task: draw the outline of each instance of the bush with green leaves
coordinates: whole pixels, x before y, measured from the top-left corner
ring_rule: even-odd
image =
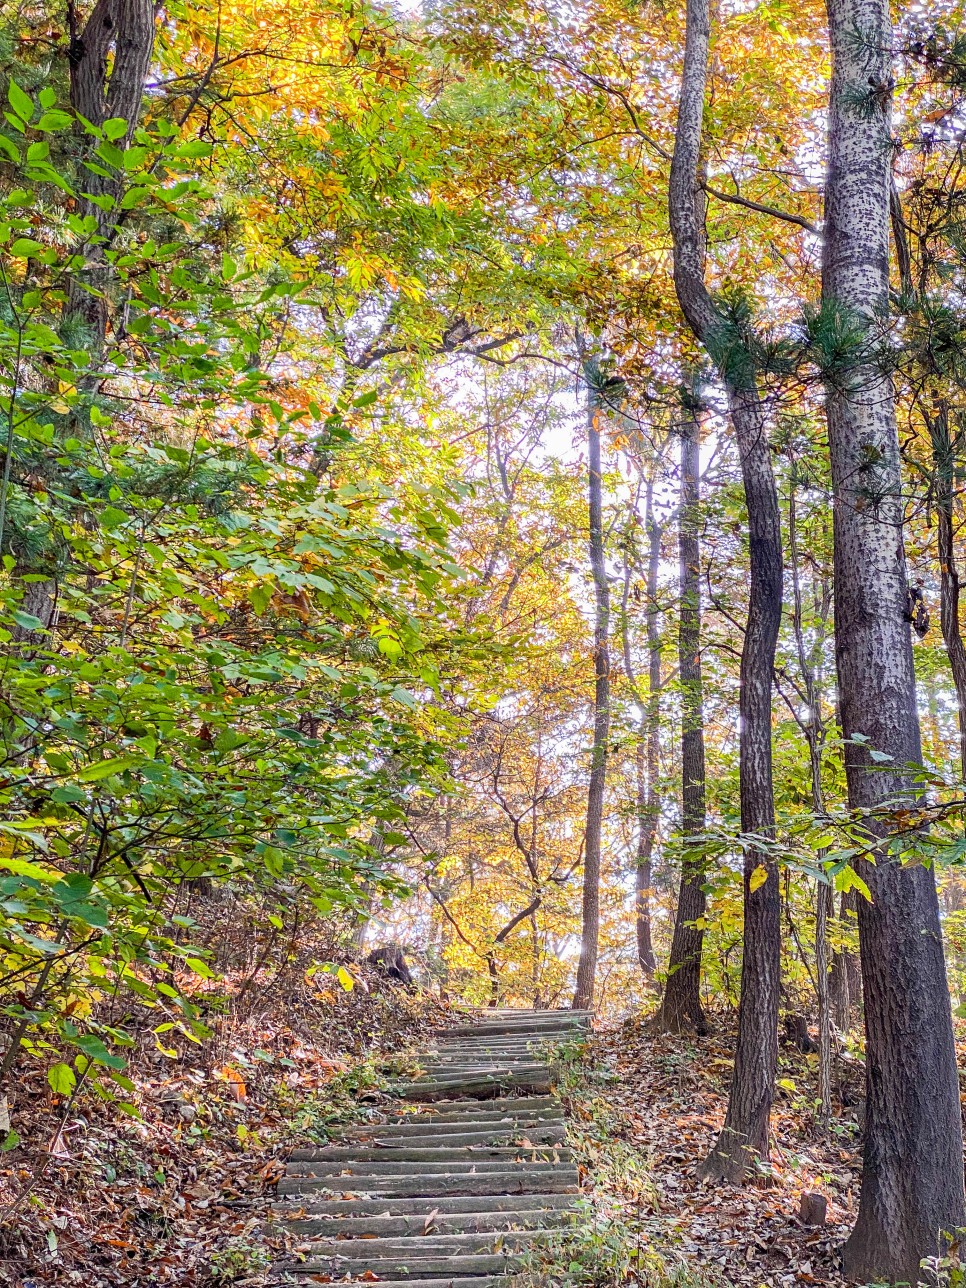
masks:
[[[432,707],[445,631],[445,594],[458,575],[445,546],[452,511],[442,490],[406,499],[376,480],[331,486],[316,458],[351,443],[349,423],[371,396],[324,411],[310,396],[278,394],[279,349],[267,370],[262,347],[278,309],[298,303],[299,282],[258,279],[208,244],[213,197],[194,174],[207,145],[181,141],[172,126],[93,125],[11,84],[3,150],[21,184],[0,194],[0,435],[5,457],[0,492],[0,806],[0,1003],[10,1035],[0,1074],[7,1079],[23,1054],[47,1063],[52,1090],[65,1097],[84,1084],[130,1092],[122,1051],[134,1041],[125,1019],[132,1006],[154,1012],[159,1043],[202,1040],[206,1031],[190,993],[212,970],[178,892],[201,883],[226,888],[279,929],[304,904],[326,914],[399,889],[383,858],[403,838],[393,830],[411,794],[442,783],[441,728]],[[91,331],[84,296],[109,299],[111,326]],[[50,141],[83,139],[71,165],[52,164]],[[281,433],[305,446],[301,455],[271,450]]]

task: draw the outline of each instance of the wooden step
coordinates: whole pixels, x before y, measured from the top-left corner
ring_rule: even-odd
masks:
[[[415,1103],[403,1115],[395,1111],[387,1121],[442,1121],[454,1116],[460,1117],[471,1111],[484,1116],[505,1116],[520,1113],[532,1114],[549,1112],[559,1116],[561,1112],[560,1101],[548,1094],[517,1097],[506,1096],[498,1099],[455,1096],[447,1103],[435,1105],[431,1110]]]
[[[380,1177],[440,1175],[477,1175],[498,1174],[516,1166],[530,1174],[570,1165],[570,1160],[537,1159],[531,1160],[511,1158],[506,1160],[454,1160],[443,1162],[397,1160],[389,1162],[379,1161],[303,1161],[287,1165],[286,1175],[310,1180],[319,1176],[345,1180],[360,1176]]]
[[[389,1135],[397,1136],[429,1134],[440,1137],[468,1132],[540,1129],[548,1130],[564,1126],[565,1120],[560,1110],[554,1111],[508,1114],[494,1111],[491,1115],[468,1113],[441,1119],[433,1118],[429,1113],[405,1115],[400,1122],[397,1115],[392,1122],[373,1122],[368,1125],[350,1128],[340,1135],[342,1139],[359,1139]]]
[[[467,1132],[456,1130],[445,1132],[439,1130],[434,1133],[400,1133],[393,1129],[391,1134],[350,1138],[377,1146],[381,1149],[411,1146],[415,1148],[428,1148],[443,1144],[454,1147],[468,1147],[484,1145],[509,1145],[518,1143],[524,1138],[532,1144],[545,1145],[563,1141],[567,1130],[562,1122],[548,1125],[532,1125],[528,1127],[507,1126]],[[302,1156],[310,1156],[305,1151],[301,1151]]]
[[[318,1149],[307,1159],[303,1158],[294,1160],[294,1167],[306,1163],[363,1163],[367,1162],[464,1163],[504,1162],[515,1159],[531,1163],[540,1160],[571,1157],[571,1152],[562,1145],[471,1145],[452,1148],[411,1149],[408,1145],[400,1149],[369,1149],[364,1145],[327,1145],[325,1149]]]
[[[541,1092],[549,1092],[552,1085],[549,1070],[544,1068],[535,1071],[501,1076],[478,1076],[427,1079],[398,1084],[390,1088],[391,1094],[401,1098],[428,1101],[435,1101],[451,1099],[458,1094],[465,1094],[475,1098],[498,1097],[506,1090],[528,1088]]]
[[[355,1173],[349,1176],[317,1177],[313,1178],[284,1176],[278,1181],[278,1194],[305,1194],[325,1190],[331,1193],[395,1195],[403,1196],[520,1194],[528,1192],[571,1192],[577,1190],[577,1170],[561,1166],[529,1171],[520,1165],[502,1172],[430,1173],[405,1176],[392,1176]]]
[[[393,1110],[348,1129],[340,1141],[292,1151],[271,1217],[301,1241],[301,1259],[279,1267],[296,1279],[314,1277],[394,1288],[510,1288],[510,1277],[524,1264],[526,1250],[549,1240],[574,1220],[573,1196],[580,1188],[560,1104],[550,1093],[553,1076],[548,1045],[584,1038],[589,1027],[590,1013],[496,1010],[472,1017],[435,1035],[435,1046],[419,1058],[420,1077],[398,1077],[391,1093],[400,1099]]]
[[[447,1276],[422,1279],[399,1279],[389,1275],[379,1280],[380,1288],[400,1288],[401,1284],[408,1288],[506,1288],[508,1282],[504,1274],[498,1275],[473,1275],[466,1277],[451,1277]],[[286,1277],[283,1283],[291,1282],[291,1277],[308,1276],[314,1283],[318,1283],[319,1272],[309,1267],[301,1266],[297,1263],[290,1263],[279,1268],[284,1270]],[[343,1279],[338,1282],[353,1288],[361,1288],[372,1281]],[[329,1282],[324,1277],[322,1283]]]
[[[432,1211],[402,1216],[366,1215],[345,1217],[333,1216],[314,1216],[287,1221],[286,1226],[295,1236],[329,1235],[351,1240],[355,1238],[374,1236],[423,1236],[429,1233],[452,1233],[522,1229],[550,1229],[570,1225],[574,1215],[565,1208],[535,1207],[510,1211],[489,1211],[446,1214]]]
[[[304,1202],[291,1199],[273,1210],[274,1215],[288,1219],[301,1213],[314,1216],[330,1216],[342,1218],[377,1215],[400,1216],[419,1216],[424,1219],[436,1212],[445,1214],[518,1212],[533,1209],[569,1209],[572,1201],[567,1193],[549,1193],[543,1192],[512,1195],[432,1196],[424,1197],[392,1197],[369,1199],[316,1199],[307,1195]]]
[[[403,1112],[387,1113],[384,1122],[389,1125],[416,1123],[434,1125],[449,1122],[507,1121],[522,1118],[530,1119],[543,1118],[561,1119],[561,1104],[549,1095],[518,1098],[507,1097],[482,1100],[474,1098],[458,1098],[429,1105],[414,1102]]]
[[[469,1232],[436,1235],[432,1233],[419,1236],[417,1240],[393,1236],[369,1238],[364,1241],[331,1238],[312,1241],[297,1251],[313,1257],[376,1261],[406,1256],[417,1252],[420,1257],[438,1255],[454,1256],[478,1253],[498,1253],[518,1250],[547,1240],[553,1232],[541,1229]]]
[[[290,1272],[305,1274],[330,1274],[355,1277],[371,1272],[380,1280],[443,1279],[448,1287],[451,1278],[512,1273],[523,1265],[520,1255],[501,1254],[474,1254],[459,1256],[405,1256],[380,1260],[358,1259],[338,1259],[309,1257],[302,1263],[286,1263],[283,1268]]]

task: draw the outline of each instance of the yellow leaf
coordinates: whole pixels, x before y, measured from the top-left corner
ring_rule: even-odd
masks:
[[[759,889],[767,881],[769,873],[766,867],[760,864],[753,871],[750,876],[749,887],[752,893]]]

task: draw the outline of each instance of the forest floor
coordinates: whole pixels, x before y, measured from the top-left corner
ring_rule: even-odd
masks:
[[[188,1288],[258,1288],[269,1281],[269,1262],[287,1250],[264,1227],[289,1146],[326,1141],[339,1124],[362,1120],[387,1099],[381,1089],[386,1067],[403,1069],[449,1012],[428,994],[413,995],[373,977],[370,991],[362,984],[345,994],[330,976],[249,1009],[245,1019],[219,1020],[216,1042],[164,1054],[149,1029],[127,1066],[136,1118],[92,1094],[71,1102],[53,1095],[41,1073],[22,1080],[10,1112],[20,1143],[0,1156],[0,1284],[26,1288],[184,1285]],[[725,1022],[708,1039],[654,1037],[643,1020],[600,1026],[579,1062],[565,1063],[562,1090],[571,1117],[573,1142],[587,1192],[578,1225],[530,1279],[545,1286],[642,1284],[647,1288],[785,1288],[807,1284],[843,1288],[837,1253],[854,1219],[859,1173],[861,1066],[854,1059],[837,1064],[833,1130],[825,1137],[816,1129],[816,1060],[786,1045],[781,1051],[771,1162],[748,1185],[736,1188],[697,1179],[697,1171],[725,1116],[735,1036]],[[824,1195],[828,1201],[827,1225],[810,1230],[797,1218],[803,1193]]]
[[[612,1262],[620,1245],[632,1244],[631,1266],[613,1268],[649,1286],[784,1288],[793,1285],[844,1285],[837,1254],[853,1222],[858,1189],[860,1136],[855,1108],[861,1092],[858,1061],[838,1065],[833,1130],[825,1138],[816,1128],[817,1060],[789,1047],[781,1048],[778,1091],[773,1118],[772,1160],[750,1183],[738,1188],[697,1178],[698,1166],[710,1150],[725,1116],[732,1063],[734,1034],[723,1027],[707,1038],[654,1037],[644,1022],[634,1021],[598,1031],[571,1093],[571,1111],[583,1128],[583,1151],[598,1232],[586,1236],[587,1254]],[[827,1224],[817,1229],[804,1226],[798,1218],[803,1193],[824,1195],[828,1202]]]
[[[333,1124],[362,1118],[384,1099],[379,1061],[416,1043],[447,1014],[430,994],[413,995],[354,965],[358,984],[347,993],[327,974],[252,1003],[230,995],[205,1046],[175,1040],[166,1052],[151,1030],[158,1019],[144,1015],[144,1038],[129,1055],[125,1073],[134,1085],[129,1113],[89,1092],[73,1101],[53,1095],[41,1069],[23,1076],[10,1106],[11,1124],[21,1140],[0,1156],[0,1284],[23,1288],[156,1288],[173,1283],[188,1288],[254,1288],[267,1282],[270,1262],[286,1249],[263,1229],[289,1146],[326,1141]]]

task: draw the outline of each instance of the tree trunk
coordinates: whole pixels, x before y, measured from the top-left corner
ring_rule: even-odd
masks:
[[[594,727],[585,830],[581,946],[573,1005],[575,1009],[591,1007],[593,1003],[599,941],[599,897],[602,821],[606,780],[610,714],[609,622],[610,602],[605,563],[602,510],[600,419],[595,391],[588,386],[588,446],[589,554],[595,593],[594,663],[595,667]]]
[[[652,884],[652,857],[661,805],[658,783],[660,742],[661,645],[659,628],[658,585],[662,530],[654,517],[653,498],[653,478],[649,478],[646,491],[645,524],[649,540],[647,584],[647,633],[649,668],[648,699],[641,719],[637,752],[637,791],[638,837],[635,880],[636,904],[636,934],[639,964],[646,979],[652,980],[656,969],[652,940],[650,899]]]
[[[116,143],[122,147],[129,145],[140,115],[155,43],[156,15],[153,0],[98,0],[81,31],[74,1],[69,0],[67,10],[70,33],[70,103],[76,112],[99,127],[108,119],[121,118],[127,122],[127,133]],[[123,178],[123,171],[113,174],[84,173],[84,196],[78,200],[77,215],[96,219],[96,232],[85,248],[83,272],[72,275],[68,284],[66,317],[85,327],[85,343],[93,347],[98,362],[108,327],[107,292],[111,270],[105,253],[122,216],[112,206],[105,210],[95,198],[117,197]]]
[[[845,1274],[856,1281],[917,1281],[921,1259],[939,1253],[942,1233],[964,1226],[963,1148],[958,1083],[934,872],[920,865],[901,866],[883,843],[872,861],[858,864],[872,900],[860,899],[858,916],[865,1002],[867,1101],[862,1187],[857,1222],[844,1250]],[[915,798],[916,787],[905,765],[921,758],[902,531],[902,486],[893,388],[873,349],[869,348],[827,383],[827,413],[833,492],[836,661],[850,807],[866,811],[897,797]],[[887,0],[827,0],[832,59],[822,307],[828,316],[844,315],[851,328],[885,314],[888,306],[889,268],[888,220],[892,140],[890,107],[892,30]],[[891,769],[871,762],[868,746],[891,757]],[[884,838],[887,825],[870,818],[868,832]]]
[[[806,704],[806,714],[796,713],[796,719],[805,737],[809,755],[812,808],[816,819],[826,815],[822,778],[822,751],[824,739],[822,654],[826,636],[826,626],[830,596],[826,584],[815,597],[818,618],[821,624],[811,649],[807,645],[804,619],[799,554],[797,507],[798,471],[796,461],[792,458],[789,471],[788,548],[793,593],[792,620],[800,676]],[[825,1133],[829,1131],[832,1109],[831,1097],[832,1045],[828,942],[828,921],[834,907],[834,893],[825,879],[817,881],[815,927],[816,996],[818,1015],[819,1128]],[[818,856],[821,865],[827,860],[827,850],[822,849]]]
[[[966,780],[966,654],[959,617],[960,581],[955,554],[953,526],[953,510],[955,453],[950,439],[948,405],[943,398],[932,417],[927,417],[933,454],[934,479],[937,513],[937,539],[940,574],[940,612],[941,628],[951,668],[957,699],[960,759],[960,773]]]
[[[678,533],[680,606],[678,644],[682,715],[681,733],[683,854],[680,887],[665,990],[654,1024],[659,1031],[676,1033],[693,1031],[704,1035],[710,1030],[700,1000],[700,989],[706,903],[703,854],[688,849],[688,839],[703,835],[706,826],[705,763],[701,645],[700,532],[700,424],[695,415],[689,415],[681,426],[681,490]]]
[[[831,886],[820,881],[817,885],[816,896],[815,941],[816,986],[819,1034],[818,1046],[819,1062],[819,1125],[823,1134],[827,1134],[831,1125],[832,1103],[832,1050],[830,984],[828,949],[828,920],[835,901]]]
[[[830,1004],[836,1025],[844,1032],[851,1028],[861,1000],[861,974],[859,960],[855,953],[840,949],[833,952],[830,977]],[[839,904],[839,921],[843,923],[857,919],[857,893],[853,889],[842,893]]]
[[[749,355],[735,325],[720,315],[704,283],[705,259],[704,199],[698,180],[710,34],[709,0],[688,0],[685,56],[669,188],[669,209],[674,255],[674,279],[679,302],[692,331],[714,353],[728,354],[719,364],[738,446],[748,517],[750,557],[749,609],[740,665],[740,774],[741,824],[744,837],[744,933],[738,1039],[729,1105],[723,1130],[703,1169],[706,1174],[739,1181],[755,1157],[767,1157],[770,1111],[777,1065],[781,933],[779,880],[776,865],[757,841],[767,844],[774,832],[771,729],[772,675],[782,607],[782,567],[780,515],[762,405]],[[764,881],[751,880],[763,868]]]
[[[66,5],[69,29],[70,102],[75,111],[97,126],[114,117],[123,117],[128,123],[127,139],[115,140],[116,146],[129,143],[140,114],[155,44],[156,15],[153,0],[98,0],[81,30],[74,0]],[[108,329],[107,292],[109,269],[105,251],[120,215],[112,205],[106,212],[94,197],[117,198],[125,175],[122,169],[114,175],[99,175],[81,165],[85,151],[96,147],[96,142],[78,132],[80,189],[75,214],[82,218],[93,216],[97,228],[74,247],[84,266],[69,273],[63,315],[65,337],[71,346],[90,348],[93,360],[87,373],[80,376],[78,387],[90,389],[96,384]],[[56,625],[59,575],[50,556],[34,565],[25,560],[12,571],[13,582],[29,577],[20,608],[43,623],[37,630],[16,626],[13,638],[29,647],[50,646],[49,633]],[[78,323],[84,335],[70,334]]]

